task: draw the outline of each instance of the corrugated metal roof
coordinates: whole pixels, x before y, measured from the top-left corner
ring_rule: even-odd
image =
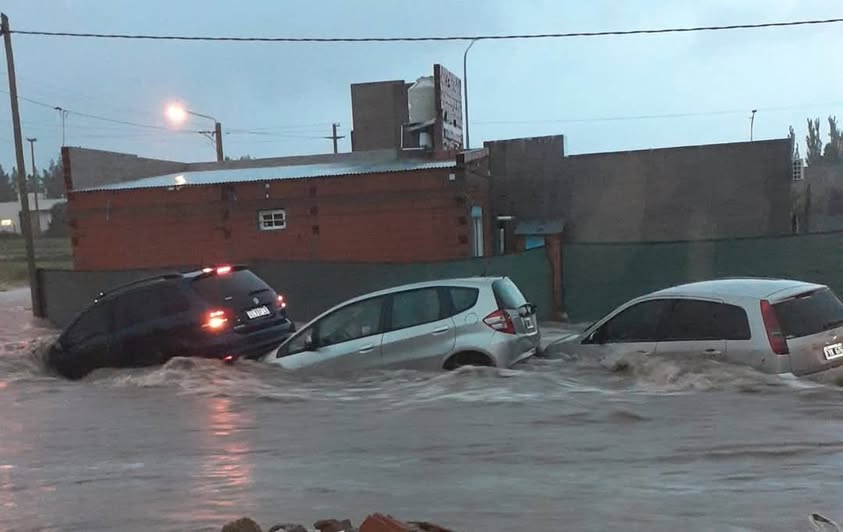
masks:
[[[73,192],[86,192],[110,190],[124,190],[154,188],[167,188],[181,186],[210,185],[214,184],[328,177],[377,173],[392,173],[431,169],[456,168],[455,160],[437,161],[414,159],[392,159],[394,160],[358,161],[301,165],[194,171],[170,174],[76,190]]]

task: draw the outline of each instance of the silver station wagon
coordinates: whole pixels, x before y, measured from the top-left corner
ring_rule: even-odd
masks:
[[[683,285],[652,293],[628,302],[586,329],[584,333],[566,338],[548,348],[548,353],[563,353],[586,356],[662,353],[681,356],[702,356],[752,367],[767,373],[790,373],[799,376],[819,373],[843,364],[843,303],[827,286],[789,280],[747,278],[714,280]]]
[[[507,277],[484,277],[428,282],[397,287],[361,296],[336,306],[307,324],[278,348],[263,357],[263,361],[292,370],[308,369],[335,372],[357,371],[378,368],[394,368],[428,370],[454,369],[465,365],[509,367],[536,354],[540,347],[540,333],[536,318],[536,307],[527,301],[517,286]]]

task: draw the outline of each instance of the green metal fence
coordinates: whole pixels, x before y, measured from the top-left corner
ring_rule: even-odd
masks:
[[[564,307],[573,321],[596,319],[626,300],[660,289],[681,283],[723,277],[742,276],[790,278],[827,284],[843,295],[843,232],[791,236],[697,241],[636,243],[585,243],[565,245],[563,251],[563,271]]]

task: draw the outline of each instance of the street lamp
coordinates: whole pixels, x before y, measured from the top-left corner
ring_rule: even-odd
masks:
[[[37,138],[28,138],[25,139],[30,143],[31,151],[31,159],[32,173],[34,188],[34,192],[35,210],[37,223],[33,234],[36,236],[41,233],[41,222],[39,204],[39,181],[36,168],[34,154],[34,144],[37,140]]]
[[[170,121],[178,125],[184,123],[187,119],[188,115],[192,115],[214,121],[215,127],[213,132],[199,132],[204,134],[206,133],[212,135],[214,141],[216,146],[217,162],[223,162],[224,158],[223,151],[221,123],[211,116],[195,112],[187,109],[182,105],[173,103],[166,108],[165,114]]]
[[[473,39],[464,52],[463,77],[464,99],[465,117],[466,149],[470,149],[470,137],[469,130],[470,126],[469,119],[468,85],[467,64],[467,56],[469,51],[478,40],[479,39]]]

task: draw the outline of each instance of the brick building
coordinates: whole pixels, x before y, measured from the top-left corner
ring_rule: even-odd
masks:
[[[135,158],[100,151],[63,148],[75,269],[104,270],[189,266],[222,262],[244,262],[263,259],[380,262],[413,262],[456,259],[489,254],[491,233],[486,151],[482,149],[456,155],[408,154],[387,150],[354,154],[283,158],[214,164],[191,164]],[[151,168],[154,173],[169,164],[180,170],[169,174],[128,180],[121,178]],[[97,168],[112,168],[116,179],[104,183]]]
[[[496,234],[510,235],[509,244],[519,223],[544,221],[558,225],[564,221],[564,242],[623,242],[693,240],[781,235],[791,233],[791,194],[792,164],[790,139],[784,139],[574,155],[566,155],[563,135],[487,142],[492,189],[492,205],[497,219],[505,218]]]

